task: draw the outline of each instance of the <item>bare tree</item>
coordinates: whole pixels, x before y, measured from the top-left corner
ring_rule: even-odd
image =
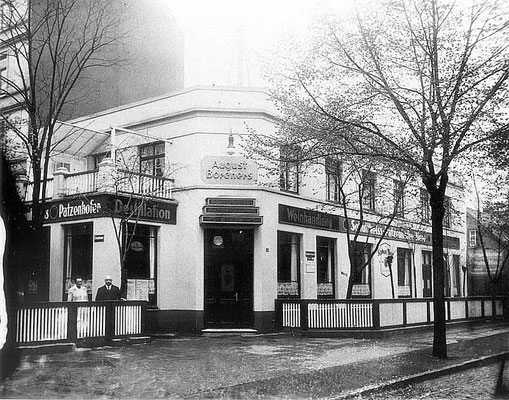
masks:
[[[32,244],[27,251],[32,255],[19,274],[26,273],[40,282],[44,288],[47,284],[47,267],[45,257],[47,231],[43,227],[45,202],[47,195],[50,160],[55,154],[55,149],[63,138],[80,134],[80,130],[60,132],[59,119],[65,119],[64,110],[71,105],[78,105],[86,96],[86,92],[74,90],[89,70],[120,64],[122,60],[114,54],[122,54],[111,50],[124,36],[119,30],[112,7],[113,2],[106,2],[99,0],[10,0],[2,2],[1,15],[1,61],[4,68],[0,68],[0,129],[4,153],[11,163],[21,161],[14,172],[31,180],[29,194],[24,200],[30,204],[30,230],[25,241]]]
[[[98,0],[39,0],[35,1],[13,0],[5,3],[2,9],[2,22],[7,27],[2,45],[6,48],[6,57],[9,68],[9,74],[0,74],[0,96],[4,96],[9,100],[1,105],[4,128],[15,140],[18,154],[23,154],[28,158],[33,186],[31,204],[33,230],[40,230],[43,223],[42,211],[45,201],[49,163],[54,145],[58,119],[62,118],[64,109],[70,102],[78,102],[83,99],[83,93],[76,93],[73,89],[87,70],[94,68],[104,68],[120,63],[121,59],[107,51],[118,43],[122,36],[115,21],[115,13],[111,12],[111,3]]]
[[[444,0],[390,0],[377,7],[358,9],[353,20],[336,22],[331,19],[322,21],[308,53],[304,45],[291,52],[287,50],[276,60],[279,73],[272,79],[275,86],[274,96],[287,123],[286,137],[324,154],[351,154],[394,161],[410,167],[420,176],[429,196],[432,226],[434,301],[434,331],[433,356],[447,358],[444,287],[444,235],[443,230],[445,192],[448,186],[450,169],[461,156],[507,128],[502,110],[507,103],[507,86],[509,75],[509,26],[507,4],[497,0],[474,2],[470,8]],[[284,59],[288,60],[287,67],[280,65]]]

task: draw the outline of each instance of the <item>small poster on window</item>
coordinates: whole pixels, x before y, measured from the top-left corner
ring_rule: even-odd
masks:
[[[139,300],[148,301],[149,297],[148,295],[149,293],[149,281],[145,279],[139,279],[137,280],[136,281],[136,296],[137,300]]]
[[[149,281],[145,279],[127,279],[127,300],[137,300],[148,301],[149,287]]]

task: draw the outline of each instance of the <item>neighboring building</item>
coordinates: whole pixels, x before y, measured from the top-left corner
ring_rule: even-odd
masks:
[[[184,85],[184,41],[183,36],[165,0],[113,0],[101,3],[112,11],[106,16],[113,19],[115,23],[107,26],[113,26],[122,37],[120,41],[107,47],[108,54],[94,54],[109,59],[121,59],[121,62],[110,67],[95,67],[85,69],[73,88],[59,115],[59,120],[66,120],[181,89]],[[0,0],[0,141],[11,171],[16,178],[19,187],[26,187],[28,181],[33,181],[33,171],[21,135],[28,137],[29,121],[23,90],[22,76],[27,76],[27,57],[16,57],[17,49],[26,48],[24,27],[18,16],[25,16],[28,3],[32,6],[32,27],[36,25],[46,4],[59,5],[72,4],[77,13],[71,13],[77,25],[63,32],[64,40],[76,33],[81,41],[82,28],[88,21],[81,13],[88,11],[100,13],[100,9],[87,7],[92,1],[54,2],[47,0]],[[25,299],[48,300],[48,258],[43,250],[39,260],[28,262],[19,260],[13,268],[18,270],[19,282],[15,283]],[[55,92],[48,89],[51,73],[47,72],[50,52],[40,44],[49,42],[45,29],[35,31],[33,52],[44,54],[37,70],[39,79],[35,80],[35,90],[39,101],[38,105],[43,111],[49,101],[44,95]],[[49,160],[50,177],[59,167],[70,168],[70,164]],[[64,65],[68,65],[72,51],[67,54],[59,53],[59,57],[67,56]],[[76,40],[70,40],[66,43],[75,51]],[[47,116],[42,110],[40,117],[47,127]],[[49,38],[56,41],[57,30]],[[13,126],[21,130],[15,135]],[[88,65],[96,64],[92,58]],[[51,189],[53,180],[49,180]],[[44,157],[41,167],[45,164]]]
[[[52,178],[53,190],[47,205],[47,225],[50,231],[50,301],[62,301],[71,282],[78,274],[85,279],[93,296],[106,275],[112,275],[115,283],[120,283],[120,258],[114,226],[122,213],[140,211],[139,220],[132,218],[126,222],[134,235],[127,250],[128,297],[149,300],[153,307],[149,314],[154,329],[198,332],[205,328],[248,328],[264,332],[273,330],[275,300],[279,298],[324,299],[345,298],[350,270],[343,213],[338,204],[337,174],[341,171],[333,159],[318,165],[284,163],[271,169],[267,160],[249,158],[243,150],[247,134],[273,134],[277,128],[276,111],[264,89],[232,87],[196,87],[104,111],[69,121],[74,125],[88,127],[80,136],[60,142],[62,152],[55,155],[52,162],[59,166]],[[395,297],[419,298],[432,296],[431,239],[427,195],[416,186],[417,195],[403,195],[406,201],[398,206],[398,217],[370,264],[358,277],[353,292],[354,297],[379,299],[392,297],[391,287],[395,287]],[[449,191],[448,210],[457,209],[459,217],[448,216],[445,240],[448,265],[447,295],[458,296],[465,293],[461,272],[465,251],[464,201],[462,187],[452,184]],[[377,211],[377,186],[391,187],[385,193],[400,195],[406,189],[392,178],[373,175],[365,176],[368,188],[363,199],[367,207]],[[361,240],[373,247],[377,234],[384,226],[370,216]],[[393,256],[392,271],[386,261]],[[368,229],[373,237],[367,239]]]
[[[119,34],[124,36],[120,43],[108,48],[108,56],[125,60],[118,65],[107,68],[93,68],[86,71],[71,93],[71,99],[78,97],[79,101],[69,101],[62,113],[62,121],[118,106],[169,93],[184,88],[184,37],[165,0],[110,0],[115,17],[119,24],[118,28]]]
[[[183,35],[165,0],[112,0],[107,7],[112,14],[107,16],[117,23],[116,29],[120,39],[107,47],[107,54],[97,53],[94,57],[103,57],[108,60],[120,60],[117,64],[107,67],[93,67],[84,69],[80,77],[74,85],[60,113],[59,120],[63,121],[171,92],[184,88],[184,40]],[[28,120],[26,112],[19,103],[23,101],[18,94],[16,102],[8,93],[15,93],[16,89],[1,79],[4,77],[15,83],[19,88],[23,88],[20,72],[20,67],[26,77],[26,61],[22,57],[16,58],[13,53],[12,43],[17,43],[22,46],[24,36],[21,29],[12,29],[13,16],[9,3],[15,4],[15,15],[22,14],[28,1],[20,0],[8,1],[0,0],[0,86],[5,91],[0,91],[0,137],[4,137],[8,127],[6,121],[24,123]],[[14,146],[15,140],[10,139],[4,150],[16,175],[22,175],[31,169],[26,162],[26,150],[21,146]],[[49,52],[45,46],[46,57],[41,58],[41,65],[37,71],[40,76],[48,76]],[[35,24],[39,12],[37,7],[43,7],[48,0],[32,0],[31,5],[35,11],[31,14]],[[49,90],[49,85],[46,81],[43,85],[35,89],[43,93]],[[45,39],[35,36],[36,51],[43,47],[39,44]],[[72,7],[86,9],[87,2],[76,2]],[[44,108],[44,96],[39,95],[40,100],[39,107]],[[90,60],[88,65],[94,65],[94,60]],[[44,35],[44,30],[35,34]],[[73,54],[71,50],[68,58]]]
[[[473,296],[478,295],[491,295],[496,294],[500,295],[509,293],[509,274],[506,257],[509,250],[509,243],[503,237],[500,241],[497,235],[485,228],[483,230],[482,244],[478,225],[477,210],[467,209],[467,217],[466,221],[468,245],[467,250],[467,269],[468,293]],[[484,254],[485,252],[490,270],[489,276]],[[486,216],[482,214],[482,219]]]

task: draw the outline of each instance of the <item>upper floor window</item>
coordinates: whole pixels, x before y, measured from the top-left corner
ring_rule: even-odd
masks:
[[[429,223],[430,219],[430,204],[429,195],[428,191],[424,188],[420,188],[420,213],[421,221],[424,223]]]
[[[451,198],[447,196],[444,196],[444,214],[443,225],[446,229],[451,227],[452,219],[452,211]]]
[[[476,229],[472,229],[470,230],[469,231],[469,246],[472,247],[476,247],[478,244],[478,238],[477,231]]]
[[[140,172],[143,174],[158,176],[163,176],[164,172],[165,164],[165,143],[157,142],[146,145],[140,147]]]
[[[362,176],[362,183],[361,181],[362,189],[362,204],[364,208],[371,210],[375,210],[375,198],[376,200],[375,194],[376,176],[373,172],[367,171],[363,171]]]
[[[394,210],[395,214],[396,215],[400,217],[404,217],[405,210],[404,187],[404,182],[398,180],[394,180],[394,198],[395,206]]]
[[[340,202],[340,187],[341,183],[342,167],[341,162],[328,156],[325,160],[326,183],[327,197],[328,201],[336,202]]]
[[[280,189],[283,190],[297,193],[299,188],[299,164],[297,159],[297,155],[298,149],[296,146],[282,146],[280,152]]]

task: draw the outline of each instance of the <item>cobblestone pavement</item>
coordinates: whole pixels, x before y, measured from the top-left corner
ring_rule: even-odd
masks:
[[[480,357],[509,351],[509,325],[489,323],[470,327],[458,326],[448,328],[449,360],[438,360],[431,357],[432,331],[397,333],[381,339],[311,338],[283,334],[248,336],[206,337],[200,336],[157,339],[148,344],[74,351],[69,353],[24,356],[16,373],[3,384],[0,397],[5,398],[240,398],[314,398],[339,397],[363,387],[438,368],[442,368]]]
[[[489,399],[509,399],[509,365],[500,361],[486,366],[474,368],[440,377],[427,380],[423,382],[413,383],[402,388],[382,391],[377,391],[368,395],[360,395],[354,398],[357,400],[376,400],[389,399],[393,400],[424,399],[430,400],[437,399],[445,400],[454,399],[472,400]]]

